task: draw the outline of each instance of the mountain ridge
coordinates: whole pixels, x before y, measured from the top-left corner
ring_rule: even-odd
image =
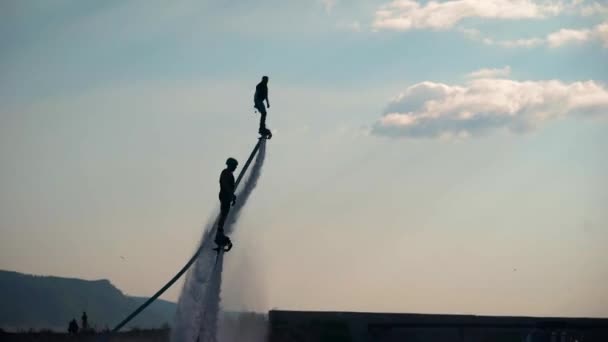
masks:
[[[86,280],[77,278],[27,274],[14,271],[0,270],[0,328],[7,330],[38,329],[66,330],[69,321],[76,318],[80,326],[80,318],[83,311],[87,312],[90,326],[98,330],[112,327],[143,303],[148,297],[126,295],[107,279]],[[176,307],[175,303],[159,299],[152,304],[129,324],[125,327],[156,328],[172,322]]]

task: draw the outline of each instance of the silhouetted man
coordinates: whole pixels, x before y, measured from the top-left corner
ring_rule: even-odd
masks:
[[[69,323],[68,332],[71,334],[77,334],[79,329],[78,325],[75,319],[72,319]]]
[[[224,224],[230,210],[230,207],[234,205],[236,200],[236,197],[234,193],[235,189],[235,181],[233,173],[236,169],[238,165],[237,159],[232,158],[228,158],[226,162],[227,167],[221,172],[220,179],[220,188],[219,199],[221,203],[221,210],[215,241],[218,246],[215,250],[219,251],[219,248],[224,248],[224,251],[228,251],[232,248],[232,244],[229,238],[224,234]]]
[[[266,127],[266,117],[267,113],[264,104],[265,100],[268,109],[270,107],[268,97],[268,86],[267,88],[268,80],[268,76],[263,76],[261,82],[257,84],[255,93],[254,98],[254,107],[259,111],[261,115],[260,119],[259,132],[262,136],[269,138],[272,136],[271,132]]]
[[[86,312],[83,312],[81,319],[82,321],[82,330],[88,330],[88,318]]]

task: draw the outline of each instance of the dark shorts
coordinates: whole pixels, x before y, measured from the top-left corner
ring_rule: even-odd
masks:
[[[230,209],[231,205],[231,201],[221,201],[221,212],[224,213],[228,212]]]
[[[266,114],[266,109],[264,105],[263,101],[256,101],[254,107],[255,108],[262,114]]]
[[[230,209],[230,207],[232,203],[232,196],[223,196],[221,193],[219,197],[220,198],[220,202],[221,204],[220,209],[222,212],[223,213],[227,213]]]

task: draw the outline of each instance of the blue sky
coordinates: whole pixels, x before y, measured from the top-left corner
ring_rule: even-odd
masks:
[[[244,159],[255,142],[257,117],[252,108],[253,89],[263,74],[270,75],[269,126],[276,136],[269,142],[267,164],[251,204],[243,213],[225,283],[226,307],[470,313],[608,316],[606,245],[607,241],[608,161],[603,146],[608,146],[608,4],[596,1],[310,1],[109,1],[64,1],[11,1],[0,4],[0,233],[0,269],[94,279],[107,278],[129,294],[150,295],[184,263],[197,245],[204,222],[217,210],[217,178],[227,156]],[[180,291],[178,285],[164,297],[175,300]]]

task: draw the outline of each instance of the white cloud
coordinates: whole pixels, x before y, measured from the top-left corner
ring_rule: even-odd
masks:
[[[468,38],[476,41],[480,41],[486,45],[495,46],[500,46],[508,48],[525,47],[529,48],[541,45],[545,43],[545,39],[541,38],[532,38],[509,40],[495,40],[491,38],[483,36],[478,30],[472,29],[461,29],[460,31]]]
[[[456,0],[441,2],[431,1],[423,5],[413,0],[395,0],[387,4],[383,5],[376,11],[373,25],[374,29],[382,29],[404,31],[414,29],[428,28],[433,29],[447,29],[452,27],[463,19],[472,17],[502,19],[542,18],[559,14],[564,9],[560,2],[548,1],[538,4],[532,0]]]
[[[601,24],[595,27],[595,35],[602,43],[605,48],[608,48],[608,22],[605,22]]]
[[[513,19],[540,19],[565,13],[575,13],[585,16],[608,14],[608,5],[596,2],[587,3],[583,0],[560,1],[556,0],[451,0],[439,2],[433,0],[423,3],[416,0],[394,0],[379,7],[375,14],[372,26],[373,30],[385,30],[406,31],[416,29],[432,29],[439,30],[452,28],[462,20],[468,18]],[[466,37],[482,42],[487,45],[492,45],[510,48],[525,47],[529,48],[544,45],[555,48],[574,43],[582,43],[598,39],[608,48],[608,21],[595,27],[582,29],[572,29],[566,28],[550,33],[544,37],[536,37],[508,40],[497,40],[484,36],[478,29],[458,28]]]
[[[472,80],[463,85],[450,85],[432,82],[424,82],[413,85],[389,103],[382,118],[373,126],[372,134],[395,137],[430,137],[434,138],[474,136],[497,130],[507,130],[513,132],[527,131],[551,120],[567,116],[580,117],[608,115],[608,90],[605,86],[594,81],[567,83],[555,80],[543,81],[519,81],[507,79],[483,78]]]
[[[483,69],[473,72],[468,75],[469,78],[501,78],[510,75],[511,69],[508,65],[503,68]]]
[[[463,29],[462,31],[468,38],[473,40],[480,41],[486,45],[495,46],[500,46],[508,48],[512,48],[523,47],[529,48],[545,44],[545,39],[539,38],[531,38],[511,40],[495,40],[491,38],[482,36],[482,35],[478,30],[476,35],[473,30]]]
[[[532,47],[540,45],[544,43],[544,40],[539,38],[529,38],[527,39],[508,40],[493,42],[495,43],[491,45],[498,45],[509,48],[520,47]]]
[[[562,29],[558,31],[548,35],[546,41],[550,47],[558,47],[568,43],[575,42],[583,42],[588,41],[591,37],[592,31],[588,29],[577,30],[569,29]]]
[[[592,4],[584,6],[580,9],[580,14],[583,16],[604,15],[608,15],[608,5],[604,4],[601,4],[597,2],[593,2]]]
[[[546,41],[550,47],[559,47],[569,43],[578,42],[585,42],[593,40],[598,40],[603,43],[604,47],[608,48],[608,20],[590,29],[581,29],[577,30],[569,29],[563,29],[548,35]]]
[[[588,29],[563,29],[549,34],[544,38],[531,38],[512,40],[495,40],[491,38],[483,36],[480,31],[473,29],[460,28],[459,31],[463,33],[468,38],[482,42],[487,45],[496,45],[509,48],[526,47],[530,48],[541,45],[546,45],[552,48],[557,48],[568,44],[588,42],[594,40],[598,40],[602,43],[604,47],[608,48],[608,21]]]
[[[325,10],[327,13],[331,13],[337,2],[337,0],[319,0],[320,3],[324,6]]]
[[[478,29],[465,28],[461,28],[457,29],[464,35],[468,38],[476,41],[480,41],[487,45],[497,45],[505,47],[531,47],[543,44],[545,40],[538,38],[521,39],[513,40],[501,40],[497,41],[489,37],[485,37]]]

